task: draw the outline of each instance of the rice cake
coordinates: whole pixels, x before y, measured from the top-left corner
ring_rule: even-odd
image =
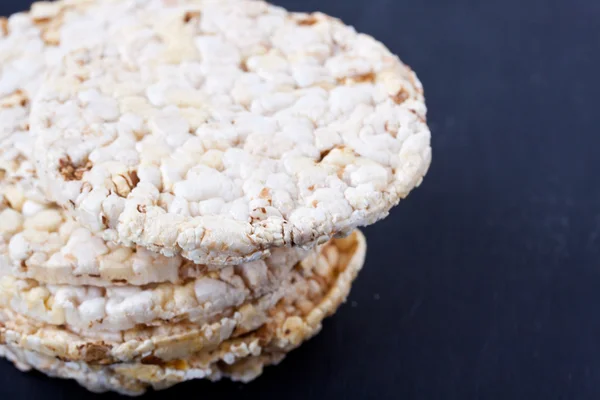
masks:
[[[223,269],[245,274],[255,286],[261,285],[258,280],[265,281],[291,267],[309,255],[311,250],[298,248],[274,248],[266,258],[233,266],[196,264],[180,256],[168,257],[150,251],[140,246],[130,248],[105,241],[102,237],[84,228],[61,209],[51,204],[40,203],[29,197],[20,183],[2,186],[7,181],[0,178],[0,254],[0,276],[7,275],[22,279],[33,279],[41,284],[54,285],[89,285],[99,287],[133,285],[137,286],[167,282],[173,284],[180,284]]]
[[[223,315],[217,320],[202,326],[181,321],[176,323],[144,327],[137,327],[128,331],[114,332],[73,331],[60,326],[52,326],[27,319],[9,310],[0,310],[0,342],[65,360],[102,364],[131,361],[150,356],[163,360],[171,360],[204,349],[211,348],[232,337],[250,332],[269,322],[269,313],[280,305],[300,296],[303,301],[297,301],[295,306],[307,312],[314,308],[315,296],[319,299],[320,304],[329,304],[320,300],[322,288],[335,283],[340,289],[332,288],[327,296],[337,299],[350,285],[353,278],[364,262],[366,243],[361,233],[357,231],[346,239],[336,239],[321,249],[321,254],[313,261],[306,260],[300,263],[289,280],[280,291],[281,296],[267,296],[253,303],[248,303],[239,308]]]
[[[137,245],[168,256],[180,255],[197,263],[238,263],[265,256],[270,248],[286,246],[312,246],[351,232],[355,227],[370,224],[383,217],[421,181],[430,164],[431,152],[422,87],[415,74],[381,43],[323,14],[292,13],[260,1],[240,0],[151,0],[144,2],[127,0],[126,24],[112,26],[101,42],[70,52],[46,78],[32,108],[31,124],[36,140],[38,174],[51,199],[68,209],[85,227],[125,246]]]
[[[327,278],[315,279],[316,287],[296,291],[294,295],[284,298],[271,312],[270,321],[256,331],[221,343],[214,351],[203,350],[189,357],[166,362],[150,354],[139,362],[105,365],[93,364],[77,361],[65,361],[11,344],[0,346],[0,355],[6,357],[22,370],[37,369],[51,376],[77,380],[83,386],[95,392],[114,391],[129,395],[141,395],[147,388],[164,389],[191,379],[207,379],[216,380],[224,377],[247,382],[260,375],[264,366],[279,363],[287,353],[319,332],[324,318],[334,313],[348,295],[353,281],[364,263],[365,247],[364,237],[357,232],[350,238],[334,242],[340,251],[335,257],[338,265],[330,265],[329,272],[321,271]]]

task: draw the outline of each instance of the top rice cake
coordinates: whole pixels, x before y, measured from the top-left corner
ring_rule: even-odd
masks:
[[[35,158],[40,181],[50,198],[69,210],[85,228],[104,234],[104,238],[128,246],[137,245],[169,256],[180,255],[197,263],[239,263],[266,256],[272,247],[289,246],[309,247],[381,219],[423,179],[431,160],[430,138],[422,87],[415,74],[381,43],[324,14],[291,13],[262,1],[238,0],[125,0],[127,16],[119,26],[112,27],[100,42],[72,52],[46,78],[32,108],[30,125],[36,136]]]

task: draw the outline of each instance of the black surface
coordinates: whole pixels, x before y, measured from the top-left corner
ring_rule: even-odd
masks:
[[[350,300],[333,319],[328,320],[322,333],[251,385],[188,383],[166,392],[150,394],[147,398],[172,397],[268,399],[339,399],[344,398],[423,399],[600,399],[600,181],[600,145],[598,108],[600,92],[600,0],[516,0],[494,1],[443,0],[276,0],[277,4],[296,10],[321,10],[336,16],[383,41],[417,71],[425,86],[433,135],[434,163],[425,183],[384,221],[366,230],[370,246],[367,265],[356,284]],[[0,365],[0,396],[11,398],[76,399],[87,394],[74,383],[47,379],[37,374],[20,374],[4,361]],[[0,0],[1,14],[26,8],[28,1]]]

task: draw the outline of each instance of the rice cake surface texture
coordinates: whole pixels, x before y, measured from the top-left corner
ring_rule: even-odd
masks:
[[[0,354],[13,362],[19,369],[26,370],[34,368],[52,376],[77,380],[83,386],[94,392],[115,391],[129,395],[143,394],[148,388],[163,389],[191,379],[208,379],[215,380],[225,377],[245,382],[252,380],[261,374],[264,366],[279,363],[286,354],[319,332],[324,318],[334,313],[348,295],[352,284],[364,262],[366,244],[362,235],[357,232],[347,239],[334,241],[335,251],[331,251],[320,271],[313,271],[313,278],[307,286],[298,279],[298,290],[283,299],[271,312],[269,322],[254,332],[223,342],[214,349],[205,349],[191,355],[188,351],[185,358],[164,361],[153,355],[145,357],[141,362],[119,363],[108,365],[91,364],[78,361],[63,361],[53,356],[26,349],[9,342],[0,347]]]
[[[262,297],[274,297],[276,302],[284,293],[283,286],[288,279],[294,264],[276,266],[270,271],[262,271],[251,267],[246,269],[225,268],[182,284],[165,283],[146,286],[95,287],[89,286],[45,285],[31,279],[21,279],[8,275],[0,277],[0,305],[26,317],[52,325],[63,325],[75,331],[86,332],[118,332],[140,326],[148,326],[171,321],[187,321],[201,325],[231,310]]]
[[[122,22],[110,13],[123,17],[131,4],[79,0],[67,1],[48,3],[35,3],[29,13],[18,13],[3,21],[0,35],[0,274],[35,280],[43,284],[58,285],[89,285],[100,286],[143,285],[163,282],[180,283],[224,267],[216,264],[197,265],[181,257],[166,257],[139,246],[131,248],[117,245],[106,241],[100,236],[83,227],[56,205],[49,203],[40,188],[32,155],[35,135],[29,128],[30,105],[38,91],[45,71],[60,62],[62,55],[70,49],[79,48],[82,44],[92,45],[112,26]],[[248,274],[263,275],[278,266],[292,266],[305,257],[308,252],[301,249],[272,249],[263,261],[249,262],[241,266]],[[265,277],[255,276],[251,279],[261,279]]]
[[[12,182],[7,178],[0,178],[0,275],[23,279],[33,279],[41,284],[54,285],[92,285],[98,287],[133,285],[144,285],[162,283],[181,284],[223,270],[227,273],[235,272],[243,275],[255,286],[265,284],[309,255],[312,250],[300,248],[273,248],[265,258],[232,266],[212,264],[196,264],[180,256],[167,257],[139,246],[131,248],[105,241],[101,236],[83,227],[61,209],[52,204],[42,203],[29,197],[20,182]]]
[[[24,317],[8,309],[0,309],[0,342],[65,360],[104,364],[137,360],[150,356],[163,360],[170,360],[205,349],[211,348],[226,340],[255,330],[269,321],[273,311],[281,304],[291,303],[293,307],[308,312],[314,308],[315,302],[320,303],[329,296],[335,299],[348,291],[352,281],[364,262],[366,243],[363,235],[358,231],[345,239],[336,239],[322,247],[320,254],[310,256],[297,266],[277,294],[269,295],[230,311],[203,325],[182,321],[176,321],[147,326],[140,325],[128,330],[117,332],[96,331],[87,329],[80,331],[64,326],[51,325]],[[339,289],[328,289],[337,285]]]
[[[72,212],[85,227],[125,246],[137,245],[169,256],[180,255],[197,263],[237,263],[265,256],[271,247],[313,245],[326,242],[332,236],[344,236],[358,226],[370,224],[383,217],[421,181],[431,161],[430,139],[422,87],[415,74],[382,44],[327,15],[292,13],[260,1],[238,0],[149,0],[145,2],[124,0],[126,11],[103,37],[102,41],[72,52],[48,75],[32,108],[31,125],[35,134],[38,175],[51,198]]]
[[[42,203],[46,202],[45,196],[39,189],[32,153],[34,146],[34,133],[30,130],[29,117],[31,104],[38,91],[48,68],[59,63],[63,55],[69,51],[99,43],[112,26],[118,25],[119,15],[126,12],[127,5],[107,0],[63,0],[54,2],[44,2],[34,3],[30,11],[15,14],[7,18],[0,18],[0,176],[20,185],[29,199]]]

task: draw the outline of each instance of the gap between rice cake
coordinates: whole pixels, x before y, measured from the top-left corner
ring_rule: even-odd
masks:
[[[431,161],[430,137],[422,87],[415,74],[382,44],[325,14],[292,13],[260,1],[240,0],[205,1],[121,0],[129,6],[118,24],[110,24],[110,32],[90,45],[66,53],[65,60],[50,71],[32,107],[31,125],[36,137],[35,155],[39,178],[51,198],[70,211],[86,227],[110,240],[129,246],[136,245],[170,256],[179,254],[197,263],[235,263],[264,256],[268,248],[286,246],[311,246],[380,220],[422,180]]]
[[[216,380],[225,377],[246,382],[260,375],[264,366],[279,363],[284,355],[319,332],[323,318],[334,313],[347,296],[353,281],[364,263],[366,244],[362,235],[358,231],[348,239],[333,241],[340,251],[337,264],[329,265],[328,279],[321,278],[313,280],[320,289],[320,296],[311,298],[306,290],[298,290],[286,297],[270,311],[269,321],[257,330],[224,342],[214,349],[206,349],[184,358],[164,361],[152,355],[147,356],[137,363],[120,363],[103,366],[80,362],[65,361],[11,344],[0,346],[0,354],[12,361],[22,370],[37,369],[51,376],[74,379],[90,390],[98,392],[111,390],[130,395],[141,395],[147,388],[164,389],[181,382],[193,379],[207,379]],[[295,285],[302,285],[300,278]]]
[[[267,296],[253,303],[247,303],[237,309],[232,309],[212,322],[202,326],[186,322],[168,323],[146,327],[140,326],[123,332],[95,332],[87,330],[78,333],[63,326],[52,326],[31,320],[6,309],[0,309],[0,342],[60,358],[64,360],[103,364],[136,360],[149,356],[163,360],[172,360],[203,349],[212,348],[225,340],[253,331],[269,321],[269,315],[277,303],[285,302],[300,296],[307,297],[301,301],[297,299],[295,306],[307,313],[314,307],[315,299],[319,299],[324,295],[323,289],[334,282],[341,283],[346,275],[354,276],[364,260],[366,246],[364,238],[358,230],[348,238],[335,240],[322,247],[319,257],[310,257],[298,265],[280,291],[278,296]]]

